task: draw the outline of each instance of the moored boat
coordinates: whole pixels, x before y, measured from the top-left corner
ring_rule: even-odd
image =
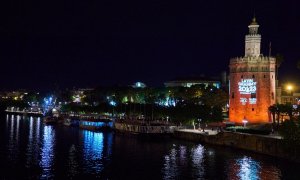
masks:
[[[83,129],[94,131],[108,130],[112,129],[113,125],[113,123],[110,119],[106,119],[96,120],[90,119],[92,120],[80,120],[79,125],[80,128]]]
[[[46,124],[50,125],[51,124],[56,124],[58,122],[58,118],[49,116],[47,116],[43,118],[43,122]]]
[[[69,118],[65,118],[64,121],[64,123],[62,123],[66,126],[70,126],[77,127],[79,126],[79,120],[77,120]]]
[[[50,116],[46,116],[43,118],[43,122],[46,124],[60,124],[64,123],[64,118],[62,117]]]
[[[155,122],[157,123],[147,123],[136,121],[116,121],[114,125],[115,130],[118,132],[134,134],[143,135],[169,135],[173,133],[176,128],[177,127],[170,124],[160,122],[162,123]]]

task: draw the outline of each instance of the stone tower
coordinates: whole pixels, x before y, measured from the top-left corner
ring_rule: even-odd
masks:
[[[265,123],[270,122],[270,116],[267,108],[275,103],[275,58],[271,57],[264,57],[260,52],[261,40],[261,36],[258,32],[259,25],[256,21],[254,17],[249,27],[249,34],[245,38],[245,56],[243,57],[232,58],[229,65],[230,71],[230,85],[229,90],[230,94],[229,101],[229,118],[231,122],[242,123],[243,120],[246,120],[250,123]]]

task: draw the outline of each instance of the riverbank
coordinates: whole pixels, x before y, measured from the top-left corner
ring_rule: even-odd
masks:
[[[204,132],[197,130],[182,129],[174,131],[174,137],[180,139],[196,142],[201,142],[215,145],[219,145],[246,150],[258,153],[286,159],[293,161],[300,162],[300,159],[291,156],[284,150],[283,145],[283,139],[279,136],[272,136],[268,135],[268,136],[248,134],[244,133],[228,132],[219,132],[207,130]]]

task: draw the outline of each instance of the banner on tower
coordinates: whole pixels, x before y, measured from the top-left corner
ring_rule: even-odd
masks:
[[[242,79],[238,84],[240,94],[244,96],[240,98],[240,101],[242,105],[246,105],[246,103],[252,104],[256,104],[256,86],[257,82],[256,82],[252,79]]]

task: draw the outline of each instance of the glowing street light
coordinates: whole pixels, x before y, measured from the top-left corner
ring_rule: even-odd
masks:
[[[244,125],[245,128],[247,126],[245,125],[249,122],[245,119],[242,120],[242,121]]]
[[[293,88],[293,86],[292,85],[288,85],[287,88],[287,90],[291,91]]]
[[[288,94],[289,92],[291,95],[293,88],[293,86],[291,85],[287,85],[286,88],[288,90]]]

